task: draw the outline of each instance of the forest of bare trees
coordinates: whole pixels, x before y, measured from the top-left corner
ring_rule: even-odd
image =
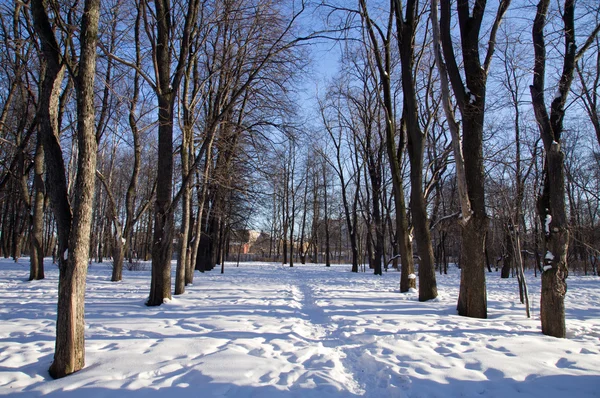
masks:
[[[0,5],[0,254],[7,258],[30,257],[30,280],[44,279],[44,257],[52,257],[60,270],[56,351],[50,375],[60,378],[84,367],[84,292],[88,261],[109,264],[114,282],[124,279],[123,269],[140,270],[151,260],[148,306],[158,306],[205,273],[241,257],[234,245],[249,230],[260,230],[264,243],[253,258],[295,266],[307,263],[350,263],[352,272],[399,270],[399,292],[417,288],[421,302],[438,296],[436,277],[455,265],[462,270],[457,310],[461,316],[487,317],[486,278],[516,278],[515,294],[525,303],[528,299],[525,271],[542,278],[541,320],[543,334],[566,337],[564,300],[569,272],[600,276],[600,8],[595,0],[430,0],[351,1],[257,0],[84,0],[14,0]],[[318,60],[325,52],[336,61]]]

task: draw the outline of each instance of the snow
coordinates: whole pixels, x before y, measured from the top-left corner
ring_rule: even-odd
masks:
[[[415,274],[413,273],[412,273],[408,275],[408,279],[415,279],[417,278]]]
[[[448,275],[437,275],[439,298],[422,304],[416,291],[404,294],[398,293],[399,273],[392,270],[377,278],[371,273],[350,273],[350,266],[299,265],[292,268],[273,264],[242,263],[239,268],[226,262],[224,275],[214,271],[195,275],[195,284],[160,307],[145,307],[151,278],[148,271],[124,271],[122,283],[110,283],[110,264],[90,264],[86,294],[86,367],[73,375],[53,381],[46,372],[53,358],[58,269],[46,261],[46,280],[28,282],[29,260],[1,260],[0,265],[0,396],[21,397],[99,398],[104,397],[303,397],[537,397],[598,397],[600,344],[600,278],[569,275],[566,302],[568,339],[557,339],[541,335],[539,316],[539,279],[527,274],[533,306],[532,319],[526,319],[523,305],[518,302],[517,279],[500,279],[498,273],[487,274],[489,319],[476,319],[457,316],[456,309],[460,272],[452,266]]]
[[[545,218],[545,227],[544,227],[546,235],[549,235],[550,233],[550,225],[552,221],[552,216],[549,214],[547,214]]]
[[[68,247],[63,253],[63,260],[66,260],[64,261],[68,260]]]
[[[548,250],[545,256],[545,259],[549,261],[552,261],[554,259],[554,255],[549,251]]]
[[[560,89],[558,90],[557,91],[554,97],[554,100],[560,100],[562,96]]]

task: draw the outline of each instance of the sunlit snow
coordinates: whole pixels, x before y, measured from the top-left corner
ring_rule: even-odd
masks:
[[[600,278],[569,275],[566,301],[568,339],[546,337],[540,333],[539,308],[540,278],[527,274],[534,318],[526,319],[524,306],[518,302],[517,278],[500,279],[499,273],[487,273],[489,319],[474,319],[457,316],[456,309],[460,271],[452,266],[449,275],[437,275],[439,299],[421,304],[415,291],[405,294],[398,293],[399,273],[392,270],[379,277],[369,273],[352,274],[349,266],[296,265],[292,268],[283,265],[242,263],[239,268],[227,262],[224,275],[215,271],[195,275],[194,286],[159,307],[145,307],[150,283],[150,271],[124,271],[122,283],[110,283],[110,263],[90,265],[86,299],[86,368],[61,380],[52,380],[46,372],[53,358],[58,274],[56,266],[46,262],[46,280],[27,282],[29,267],[27,258],[16,263],[0,259],[0,395],[14,397],[116,398],[125,397],[316,397],[596,397],[600,386]]]

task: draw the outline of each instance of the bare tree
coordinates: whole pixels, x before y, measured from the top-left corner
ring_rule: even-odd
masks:
[[[349,243],[352,254],[352,272],[358,272],[359,268],[358,231],[358,213],[357,209],[359,201],[360,187],[360,174],[354,173],[350,176],[347,175],[343,139],[344,124],[340,120],[344,118],[342,114],[343,110],[336,104],[334,98],[333,110],[332,108],[333,115],[327,115],[327,107],[323,102],[319,101],[320,112],[323,125],[329,137],[334,148],[334,152],[333,157],[325,153],[321,153],[324,159],[334,171],[337,176],[340,183],[341,196],[346,225],[348,230]],[[354,187],[354,192],[351,194],[351,182]],[[353,162],[355,153],[350,156]]]
[[[397,37],[402,67],[403,109],[401,128],[405,129],[408,139],[407,149],[411,166],[411,207],[412,219],[419,258],[419,301],[426,301],[437,297],[437,287],[434,266],[434,257],[427,211],[427,205],[423,189],[423,161],[426,137],[421,130],[419,118],[419,111],[414,78],[415,56],[415,45],[417,26],[419,19],[418,1],[412,0],[406,0],[404,16],[401,0],[394,0],[392,8],[396,18]]]
[[[545,152],[543,191],[538,199],[537,207],[539,216],[544,229],[544,262],[542,278],[541,313],[542,334],[562,338],[566,337],[564,298],[567,290],[566,280],[568,273],[567,259],[569,235],[565,198],[565,185],[563,139],[562,135],[566,101],[573,79],[576,63],[591,45],[600,30],[598,23],[579,50],[575,43],[575,0],[565,0],[562,14],[565,44],[563,56],[563,67],[556,95],[550,104],[550,112],[546,109],[545,92],[546,54],[546,42],[544,31],[550,0],[539,0],[532,30],[535,56],[533,83],[530,87],[533,106]]]
[[[402,159],[407,139],[405,130],[399,128],[400,134],[399,146],[396,142],[396,115],[393,97],[391,76],[392,72],[391,53],[394,13],[391,7],[385,29],[376,25],[369,15],[366,0],[359,0],[361,14],[371,48],[372,55],[375,61],[374,68],[378,71],[382,94],[381,102],[385,112],[385,133],[388,159],[390,165],[395,206],[396,210],[396,242],[399,248],[402,270],[400,280],[400,291],[405,292],[416,287],[416,280],[414,276],[414,266],[413,253],[407,217],[402,174]]]
[[[496,34],[503,17],[509,6],[511,0],[501,0],[490,31],[485,59],[482,64],[480,56],[480,35],[486,7],[486,0],[475,0],[471,9],[471,2],[464,0],[457,0],[458,26],[460,33],[460,47],[462,54],[462,72],[455,54],[455,40],[452,35],[452,16],[450,0],[442,0],[440,24],[437,19],[438,7],[438,0],[431,0],[431,14],[434,37],[434,46],[442,87],[443,105],[453,140],[453,148],[456,165],[459,196],[462,210],[460,220],[462,231],[461,254],[461,283],[457,308],[460,315],[481,318],[487,318],[487,303],[484,268],[485,264],[485,243],[487,227],[487,217],[485,207],[483,156],[483,133],[485,110],[486,83],[495,47]],[[450,100],[448,83],[449,81],[462,118],[463,133],[462,142],[459,137],[459,125],[455,119]]]
[[[589,48],[594,50],[588,52],[589,56],[582,55],[576,62],[576,69],[579,79],[580,87],[579,94],[581,103],[582,103],[596,134],[596,140],[600,146],[600,105],[598,101],[600,94],[600,39],[597,34]],[[596,8],[594,17],[597,25],[600,16],[600,9]],[[594,12],[593,8],[589,10],[593,16]]]
[[[72,59],[62,56],[49,16],[49,5],[54,13],[59,11],[57,2],[46,3],[40,0],[32,0],[31,7],[35,30],[41,42],[42,55],[46,64],[41,97],[42,104],[39,109],[40,131],[44,138],[49,194],[58,224],[59,248],[59,276],[56,342],[54,360],[49,370],[52,377],[59,378],[70,374],[83,368],[85,360],[84,333],[84,302],[95,175],[97,147],[94,124],[94,87],[100,0],[85,0],[82,12],[78,42],[80,51],[78,65],[71,64]],[[77,104],[77,140],[78,146],[77,175],[74,188],[74,200],[72,208],[69,201],[62,154],[58,137],[57,109],[59,89],[66,63],[73,75]],[[67,36],[71,48],[76,48],[73,36]]]
[[[152,251],[152,279],[147,306],[160,306],[165,299],[171,299],[171,258],[172,252],[174,207],[172,202],[173,174],[173,127],[175,102],[184,73],[191,42],[194,36],[196,19],[200,6],[200,0],[190,0],[184,9],[177,8],[168,0],[154,1],[155,20],[151,22],[146,20],[145,25],[149,33],[150,26],[155,26],[155,31],[150,36],[152,43],[154,71],[156,83],[152,85],[158,100],[158,166],[157,185],[154,218],[154,229]],[[184,17],[183,30],[176,36],[177,25],[172,18]],[[179,39],[178,52],[172,44],[173,39]],[[173,66],[172,59],[177,56],[177,64]]]
[[[18,3],[11,10],[8,6],[0,8],[0,37],[5,50],[2,61],[6,66],[4,76],[7,91],[0,116],[0,138],[5,143],[10,143],[14,150],[10,156],[8,151],[2,151],[3,155],[10,163],[6,169],[0,168],[2,177],[0,184],[0,191],[4,191],[3,187],[9,182],[8,186],[18,186],[21,195],[3,194],[4,201],[13,201],[14,223],[4,222],[2,238],[12,236],[11,252],[15,260],[19,257],[27,230],[29,230],[30,266],[29,280],[44,279],[43,252],[43,226],[45,193],[43,180],[44,166],[44,157],[41,135],[33,136],[37,129],[37,117],[35,117],[36,99],[32,85],[35,65],[28,61],[35,49],[33,39],[28,35],[31,30],[31,20],[24,4]],[[12,233],[4,235],[5,228],[13,223]],[[30,171],[33,167],[33,183],[30,184]],[[6,140],[11,135],[15,140]]]

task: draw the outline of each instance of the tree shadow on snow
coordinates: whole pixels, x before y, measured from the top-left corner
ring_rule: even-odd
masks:
[[[49,392],[47,387],[42,391],[32,390],[10,394],[13,398],[36,398],[40,397],[53,398],[99,398],[103,397],[152,398],[175,397],[179,398],[222,397],[241,398],[250,397],[273,398],[296,397],[303,398],[354,397],[379,398],[428,397],[442,397],[446,398],[459,397],[539,397],[546,398],[572,396],[580,398],[597,397],[600,376],[557,375],[540,377],[531,376],[522,381],[504,378],[502,372],[490,368],[486,373],[488,380],[475,381],[448,379],[446,383],[440,383],[432,380],[415,378],[400,380],[395,385],[393,378],[388,386],[373,386],[360,394],[347,391],[340,391],[330,386],[315,386],[309,389],[297,386],[281,389],[274,386],[247,386],[230,383],[218,383],[196,370],[189,371],[174,380],[172,386],[159,388],[146,387],[137,389],[119,388],[106,388],[95,386],[70,389],[68,387]]]

